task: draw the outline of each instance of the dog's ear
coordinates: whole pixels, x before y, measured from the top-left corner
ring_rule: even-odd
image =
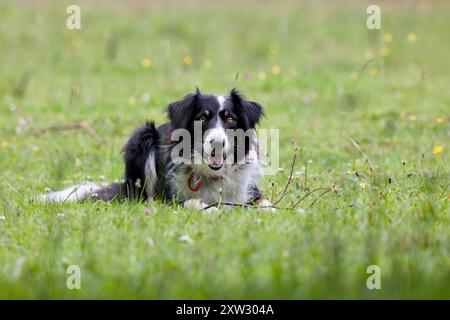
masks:
[[[246,128],[254,128],[259,122],[262,116],[264,116],[264,109],[259,103],[251,101],[246,100],[239,92],[236,88],[233,88],[230,93],[230,97],[238,112],[244,120],[244,124]]]
[[[198,88],[197,88],[195,93],[188,94],[182,99],[178,101],[172,103],[167,106],[168,117],[174,129],[181,128],[187,128],[193,112],[195,104],[200,96],[201,94]]]

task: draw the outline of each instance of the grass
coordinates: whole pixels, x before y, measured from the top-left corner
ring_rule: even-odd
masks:
[[[105,2],[94,5],[81,1],[82,30],[66,30],[65,25],[67,1],[43,2],[4,1],[0,5],[0,112],[0,298],[144,298],[365,298],[450,298],[449,122],[448,59],[448,2],[381,3],[382,30],[366,29],[367,3],[358,1],[331,4],[283,2],[185,3],[156,4]],[[151,118],[164,122],[164,106],[199,86],[205,92],[225,93],[235,86],[266,107],[267,118],[261,127],[280,129],[280,163],[285,171],[264,178],[261,185],[269,197],[278,198],[286,180],[293,153],[291,139],[300,147],[298,172],[283,205],[305,193],[303,165],[307,168],[307,188],[338,186],[338,193],[327,193],[310,207],[316,197],[304,199],[297,210],[280,210],[273,214],[240,209],[203,214],[159,203],[38,204],[32,199],[47,188],[55,190],[83,181],[110,181],[122,178],[123,166],[120,151],[136,124]],[[98,142],[82,130],[52,132],[37,136],[31,133],[51,125],[73,123],[87,120],[102,139]],[[81,269],[81,290],[66,289],[67,266],[78,265]],[[381,290],[367,290],[367,266],[378,265],[381,270]]]

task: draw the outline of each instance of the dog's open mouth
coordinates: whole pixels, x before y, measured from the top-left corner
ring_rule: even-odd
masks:
[[[214,170],[220,170],[223,166],[226,159],[226,155],[224,154],[214,154],[207,156],[206,161],[206,162],[211,169]]]

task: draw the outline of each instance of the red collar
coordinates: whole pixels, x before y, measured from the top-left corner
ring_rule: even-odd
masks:
[[[201,189],[202,185],[201,176],[191,173],[190,177],[188,179],[188,186],[191,191],[196,192],[197,192]]]

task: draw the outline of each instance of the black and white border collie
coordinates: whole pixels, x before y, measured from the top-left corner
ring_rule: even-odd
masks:
[[[138,200],[159,199],[164,201],[181,203],[185,206],[200,209],[218,203],[258,204],[265,207],[269,206],[271,202],[264,200],[258,188],[258,179],[261,173],[255,128],[264,114],[262,106],[255,102],[246,100],[235,88],[227,96],[207,94],[203,94],[198,90],[194,93],[188,94],[182,99],[167,105],[168,122],[156,128],[153,122],[148,122],[142,127],[134,131],[123,150],[125,162],[125,181],[104,186],[86,182],[61,191],[40,195],[42,201],[83,201],[87,199],[110,201],[116,199],[134,199]],[[243,140],[235,132],[244,133]],[[200,128],[200,135],[195,131]]]

